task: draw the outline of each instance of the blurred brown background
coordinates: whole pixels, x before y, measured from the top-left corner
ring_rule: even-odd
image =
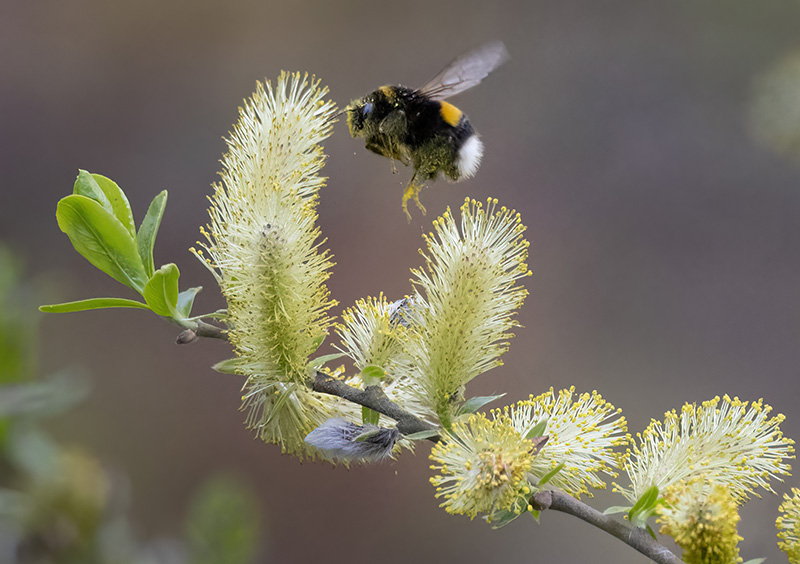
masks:
[[[430,215],[407,224],[399,203],[409,169],[392,176],[390,162],[367,152],[340,124],[326,144],[328,185],[321,194],[320,223],[337,263],[329,288],[343,306],[381,291],[394,298],[408,291],[409,267],[419,265],[420,234],[446,206],[458,207],[465,196],[494,197],[521,212],[532,243],[528,300],[505,366],[474,382],[472,393],[507,392],[510,402],[556,386],[598,391],[627,414],[633,432],[667,410],[725,393],[765,401],[787,415],[785,434],[800,439],[799,370],[800,362],[800,167],[772,144],[754,138],[751,106],[761,76],[800,47],[800,2],[765,0],[638,2],[555,1],[441,2],[180,1],[4,1],[0,9],[0,237],[25,256],[31,276],[50,281],[46,302],[128,293],[77,255],[54,221],[56,200],[69,193],[79,166],[111,177],[126,190],[139,220],[157,191],[169,189],[169,203],[156,250],[157,263],[178,262],[184,286],[204,284],[197,312],[223,306],[211,277],[186,250],[197,240],[226,134],[257,79],[274,78],[282,68],[318,74],[341,106],[386,82],[419,86],[459,53],[494,38],[505,41],[513,58],[478,87],[454,99],[481,133],[488,152],[477,178],[456,185],[439,182],[421,194]],[[42,372],[79,364],[94,377],[91,400],[53,427],[60,440],[81,444],[131,477],[134,516],[141,536],[178,535],[188,498],[207,475],[229,471],[254,488],[266,515],[261,562],[635,562],[646,559],[607,535],[560,514],[545,514],[540,526],[527,519],[495,532],[481,521],[447,516],[432,497],[426,449],[377,467],[346,469],[298,462],[253,438],[239,411],[241,380],[208,368],[230,354],[222,341],[177,348],[174,328],[140,311],[123,310],[44,317],[41,350]],[[773,525],[779,498],[768,494],[743,509],[742,557],[781,562]],[[595,500],[601,509],[622,500],[605,493]],[[793,126],[790,108],[780,126]]]

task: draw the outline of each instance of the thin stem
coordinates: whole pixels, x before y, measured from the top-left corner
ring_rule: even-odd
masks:
[[[657,564],[685,564],[681,560],[665,547],[657,542],[644,530],[616,520],[598,511],[560,490],[536,492],[529,501],[534,509],[540,511],[549,509],[566,513],[578,518],[612,535],[648,557]],[[389,400],[379,385],[369,386],[362,390],[345,384],[342,380],[317,372],[315,376],[308,379],[308,386],[316,392],[333,395],[369,408],[395,420],[399,431],[406,435],[424,431],[437,429],[437,427],[418,418]],[[209,336],[224,339],[213,332]],[[428,439],[434,442],[439,441],[437,436]]]
[[[197,322],[197,328],[194,330],[198,337],[214,338],[224,340],[228,340],[227,332],[223,329],[217,326],[206,323],[199,320]]]
[[[225,330],[217,326],[206,323],[202,321],[198,320],[195,327],[192,329],[186,329],[181,332],[176,339],[176,343],[180,345],[189,344],[196,341],[201,337],[214,338],[228,341],[228,335]]]
[[[406,435],[429,430],[435,430],[437,427],[418,418],[402,408],[387,398],[380,386],[368,386],[363,390],[347,385],[342,381],[317,371],[315,378],[309,379],[309,385],[314,391],[334,395],[363,406],[385,415],[397,421],[397,428],[402,434]],[[435,441],[436,437],[430,439]]]
[[[681,560],[665,547],[652,538],[644,529],[622,522],[602,513],[560,490],[538,492],[531,497],[530,502],[533,508],[540,511],[547,509],[564,512],[580,519],[612,535],[640,552],[658,564],[684,564]]]

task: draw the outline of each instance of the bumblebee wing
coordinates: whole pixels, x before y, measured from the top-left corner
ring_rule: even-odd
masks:
[[[483,45],[456,58],[420,90],[425,95],[435,100],[442,100],[466,90],[476,85],[492,71],[508,59],[509,55],[505,45],[500,41],[495,41]]]

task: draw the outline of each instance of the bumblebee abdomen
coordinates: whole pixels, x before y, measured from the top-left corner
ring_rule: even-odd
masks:
[[[466,138],[457,151],[458,154],[456,164],[459,174],[459,179],[472,177],[478,171],[483,154],[483,145],[478,136],[474,133]]]
[[[429,127],[418,129],[427,131],[429,136],[420,146],[417,152],[420,167],[427,178],[434,178],[439,171],[456,181],[473,176],[478,170],[483,153],[483,144],[468,118],[460,109],[446,101],[433,101],[436,111],[433,115]]]
[[[440,114],[443,120],[452,127],[457,127],[463,115],[463,112],[453,105],[445,101],[440,101]]]

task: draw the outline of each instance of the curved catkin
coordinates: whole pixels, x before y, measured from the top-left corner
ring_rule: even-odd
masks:
[[[784,419],[784,415],[768,416],[772,408],[761,401],[748,402],[725,395],[697,404],[685,404],[679,413],[674,410],[666,413],[663,422],[653,420],[643,433],[639,434],[624,457],[623,464],[632,485],[628,489],[615,484],[616,488],[631,502],[638,500],[648,488],[655,486],[664,491],[678,483],[702,477],[709,484],[726,486],[739,504],[760,488],[772,492],[770,481],[789,474],[790,467],[788,461],[794,454],[793,441],[783,436],[780,426]]]
[[[249,410],[247,421],[263,440],[280,445],[287,452],[303,455],[312,453],[303,437],[329,418],[343,415],[342,403],[309,390],[305,384],[307,362],[331,327],[329,312],[334,303],[325,284],[333,264],[329,252],[320,248],[322,243],[316,209],[319,191],[325,184],[319,173],[325,159],[320,143],[331,134],[335,105],[324,98],[327,92],[313,77],[283,73],[274,85],[257,83],[256,91],[240,109],[239,119],[227,139],[228,151],[222,159],[221,181],[210,198],[210,222],[203,232],[207,240],[196,253],[208,265],[217,278],[227,302],[229,337],[237,356],[237,372],[247,377],[243,406]]]
[[[409,326],[410,337],[403,371],[413,383],[422,401],[431,407],[445,426],[451,423],[453,406],[458,400],[464,385],[477,376],[503,363],[500,358],[506,350],[516,324],[515,317],[528,292],[519,284],[520,279],[530,275],[526,262],[529,244],[523,236],[524,229],[519,214],[504,207],[497,208],[497,200],[490,199],[487,205],[468,199],[461,208],[461,221],[457,222],[449,210],[434,222],[434,231],[426,238],[425,267],[412,271],[415,290],[413,297],[417,321]]]

